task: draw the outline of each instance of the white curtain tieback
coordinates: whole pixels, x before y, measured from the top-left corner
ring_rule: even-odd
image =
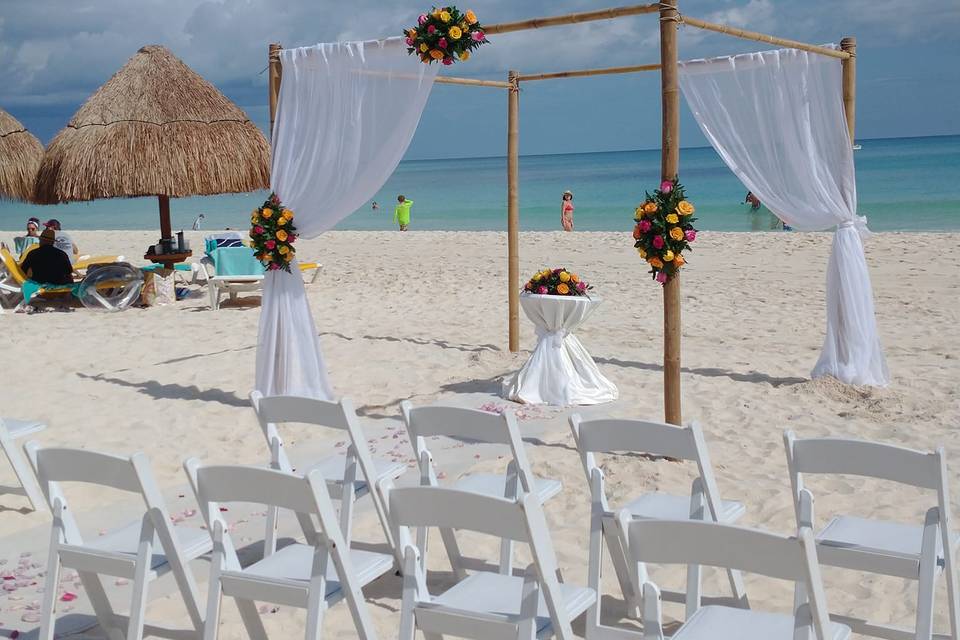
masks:
[[[837,225],[838,230],[842,229],[855,228],[863,240],[869,238],[872,234],[867,226],[867,216],[855,216],[854,220],[847,220]]]
[[[542,327],[537,326],[535,330],[539,341],[546,341],[548,346],[559,350],[563,346],[563,341],[568,334],[567,329],[562,329],[555,331],[551,331]]]

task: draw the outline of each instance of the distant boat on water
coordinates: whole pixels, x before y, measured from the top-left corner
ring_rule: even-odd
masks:
[[[852,146],[853,150],[859,150],[863,147],[859,144],[856,144]]]

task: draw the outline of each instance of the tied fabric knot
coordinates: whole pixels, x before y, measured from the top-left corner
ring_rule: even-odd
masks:
[[[837,230],[853,228],[858,232],[862,240],[865,240],[872,235],[871,231],[867,228],[867,216],[855,216],[853,220],[847,220],[837,225]]]
[[[544,341],[549,348],[559,349],[563,346],[563,342],[568,333],[567,329],[560,329],[556,331],[551,331],[542,327],[537,326],[535,331],[539,341]]]

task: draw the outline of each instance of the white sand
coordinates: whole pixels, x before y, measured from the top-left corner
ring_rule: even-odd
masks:
[[[723,495],[747,504],[745,523],[787,533],[795,526],[780,434],[788,427],[803,435],[845,434],[923,449],[946,447],[955,493],[960,485],[960,363],[957,359],[960,279],[960,234],[878,234],[867,243],[879,325],[893,379],[888,389],[854,388],[807,378],[820,349],[824,326],[824,274],[830,243],[829,234],[706,234],[700,234],[683,279],[683,415],[704,425]],[[267,454],[245,395],[252,386],[258,307],[208,309],[204,293],[177,305],[108,315],[86,311],[2,315],[0,341],[4,375],[0,391],[0,414],[45,419],[51,426],[37,438],[43,443],[121,452],[147,451],[161,485],[175,493],[184,482],[179,463],[190,454],[212,462],[262,462]],[[506,352],[505,234],[436,232],[335,232],[300,245],[300,257],[325,263],[323,277],[308,289],[336,392],[352,397],[372,432],[388,434],[378,418],[396,418],[403,398],[418,404],[442,401],[474,406],[496,399],[499,378],[519,367],[534,343],[532,325],[522,319],[521,354]],[[605,304],[578,333],[604,373],[620,387],[620,401],[589,413],[659,419],[662,415],[661,371],[662,317],[660,287],[650,280],[625,233],[524,233],[521,238],[521,275],[544,266],[568,266],[593,284]],[[546,506],[559,558],[568,581],[585,581],[589,508],[584,478],[566,428],[566,411],[531,411],[538,435],[527,444],[537,474],[563,479],[565,492]],[[813,480],[820,518],[838,510],[915,521],[931,503],[911,491],[850,477]],[[827,569],[825,578],[832,607],[912,626],[915,583]],[[606,467],[613,503],[646,489],[687,492],[692,471],[687,465],[622,456],[609,458]],[[0,556],[16,556],[20,548],[43,549],[47,515],[23,512],[23,498],[5,494],[0,497]],[[74,238],[84,252],[140,255],[156,232],[74,232]],[[380,637],[396,634],[399,580],[388,576],[367,590]],[[791,602],[786,586],[766,581],[747,581],[753,603],[783,608]],[[264,617],[275,638],[301,635],[302,613],[283,608]],[[353,637],[347,607],[338,607],[326,617],[327,637]],[[226,605],[221,639],[245,638],[235,607]],[[84,510],[117,500],[80,489]],[[162,600],[151,607],[155,614],[169,609],[185,621],[180,608]],[[361,515],[360,533],[376,529],[370,510]],[[0,464],[0,484],[13,484],[8,467]],[[604,591],[619,597],[611,574]],[[943,630],[946,618],[942,606],[935,622]],[[725,584],[711,579],[709,588],[723,592]]]

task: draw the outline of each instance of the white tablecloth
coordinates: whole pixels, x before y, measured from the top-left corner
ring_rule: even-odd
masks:
[[[532,354],[521,370],[503,381],[501,395],[508,399],[528,404],[571,405],[589,405],[609,402],[618,398],[618,388],[601,374],[591,356],[572,332],[592,314],[601,301],[595,298],[528,294],[521,294],[520,304],[529,319],[535,324],[538,342]]]

